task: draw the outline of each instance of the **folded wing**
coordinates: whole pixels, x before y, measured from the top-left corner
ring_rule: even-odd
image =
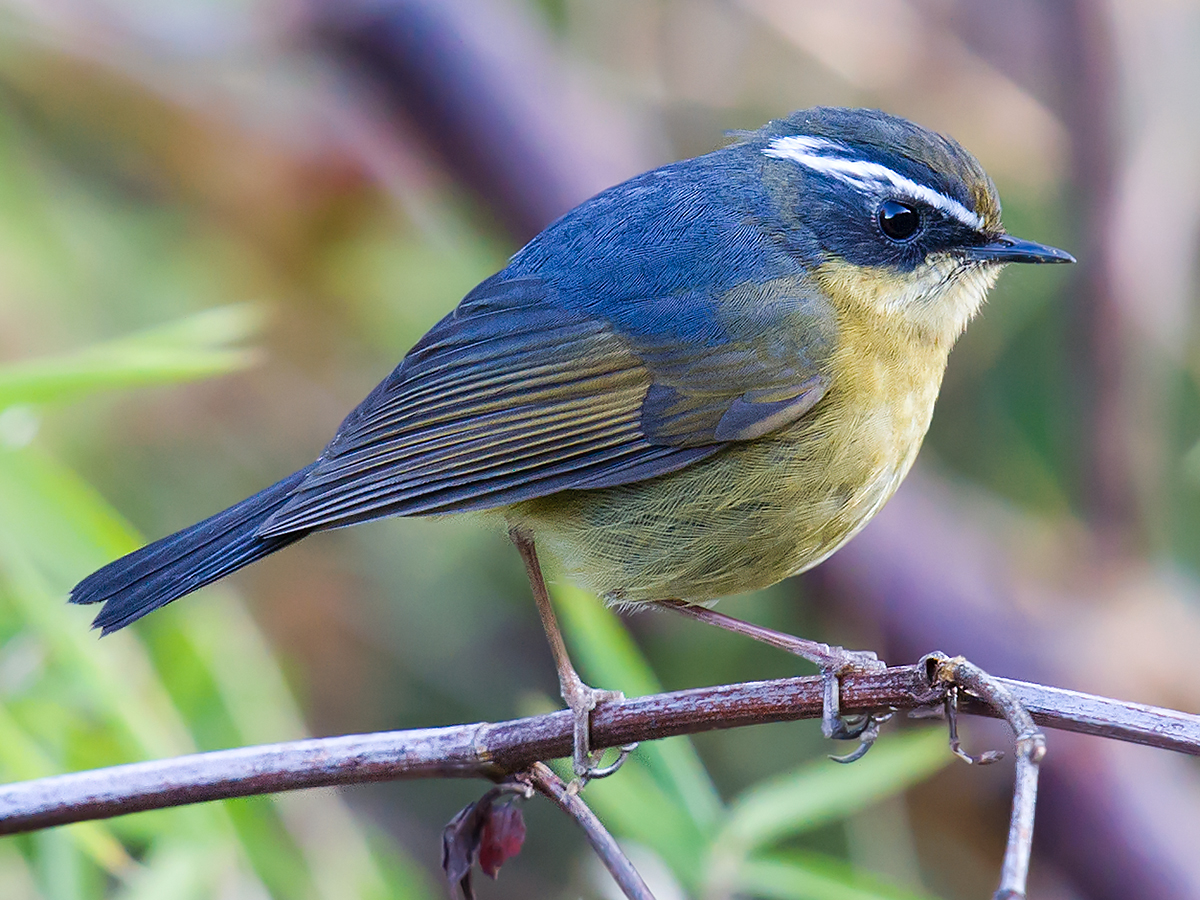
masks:
[[[606,487],[670,473],[719,451],[729,442],[758,436],[802,415],[824,392],[828,379],[811,365],[783,364],[751,343],[733,339],[708,347],[654,347],[622,336],[611,322],[557,304],[550,288],[536,278],[486,281],[420,342],[393,373],[348,418],[291,498],[258,530],[261,537],[342,526],[387,515],[430,514],[497,507],[563,490]]]

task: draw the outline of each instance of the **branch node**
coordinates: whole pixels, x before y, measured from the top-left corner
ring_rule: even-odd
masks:
[[[966,690],[1001,713],[1015,733],[1016,768],[1012,815],[999,888],[993,900],[1021,900],[1025,897],[1034,823],[1039,765],[1046,753],[1046,741],[1026,708],[1006,685],[960,656],[951,658],[940,652],[926,655],[921,661],[933,684],[947,684],[945,704],[951,731],[951,748],[961,757],[973,761],[958,745],[956,718],[959,687]],[[985,754],[976,760],[980,763],[993,754]]]

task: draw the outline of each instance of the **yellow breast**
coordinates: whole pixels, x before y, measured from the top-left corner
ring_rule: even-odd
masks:
[[[843,318],[831,388],[818,405],[799,421],[777,433],[735,445],[682,471],[643,482],[596,491],[569,491],[515,505],[506,512],[510,521],[532,531],[539,543],[562,562],[575,581],[615,603],[680,598],[698,603],[767,586],[819,563],[858,531],[892,494],[912,464],[927,429],[945,365],[947,349],[938,342],[898,340],[869,311]]]

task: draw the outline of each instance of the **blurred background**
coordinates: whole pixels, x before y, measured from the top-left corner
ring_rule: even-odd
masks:
[[[720,608],[775,628],[873,650],[899,664],[934,649],[963,654],[996,673],[1200,713],[1200,335],[1195,310],[1200,188],[1200,7],[1196,2],[652,0],[311,0],[3,0],[0,4],[0,778],[8,781],[177,753],[318,735],[499,719],[557,708],[557,686],[519,560],[501,532],[465,517],[385,522],[311,538],[100,643],[88,629],[92,611],[64,605],[69,586],[106,560],[221,509],[312,460],[345,414],[461,296],[552,219],[598,190],[647,168],[722,146],[727,134],[813,104],[876,106],[952,135],[978,156],[998,184],[1011,232],[1071,250],[1078,266],[1009,270],[955,351],[918,469],[875,522],[820,570]],[[942,733],[897,723],[865,760],[845,769],[827,762],[817,722],[756,727],[644,747],[622,774],[587,794],[664,900],[675,898],[979,898],[994,890],[1007,826],[1012,764],[981,770],[951,764]],[[437,870],[440,828],[485,785],[447,781],[310,792],[144,814],[0,841],[0,896],[8,898],[444,898]],[[1200,767],[1190,758],[1052,732],[1038,817],[1031,895],[1041,900],[1200,897]],[[616,619],[560,582],[569,641],[591,683],[635,693],[810,672],[776,651],[661,613]],[[576,830],[536,799],[528,805],[529,841],[483,898],[613,897]],[[998,725],[968,723],[972,752],[1009,743]]]

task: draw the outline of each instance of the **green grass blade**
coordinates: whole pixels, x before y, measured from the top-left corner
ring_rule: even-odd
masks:
[[[884,798],[895,794],[928,777],[954,759],[947,749],[944,729],[936,727],[898,734],[885,734],[864,758],[850,765],[841,765],[825,759],[803,765],[789,773],[760,783],[747,790],[731,806],[730,815],[716,843],[717,852],[749,854],[783,839],[846,816]]]
[[[56,774],[55,768],[36,742],[13,717],[5,704],[0,703],[0,771],[8,782],[45,777]],[[118,840],[104,827],[91,821],[68,826],[63,829],[96,864],[112,875],[119,875],[134,863]]]
[[[260,332],[264,319],[263,311],[254,305],[244,304],[217,308],[165,325],[61,355],[15,362],[0,367],[0,409],[19,404],[37,404],[67,400],[98,390],[180,382],[203,378],[247,367],[259,359],[259,351],[231,346]]]
[[[176,837],[156,842],[152,853],[112,900],[160,900],[165,897],[174,900],[202,900],[220,893],[221,886],[214,882],[228,865],[213,866],[214,851],[219,854],[219,848],[200,846]]]
[[[73,472],[31,448],[12,450],[0,448],[0,528],[22,555],[65,592],[78,579],[114,558],[135,549],[142,542],[137,532],[106,503],[99,493]]]
[[[696,887],[706,851],[708,835],[700,831],[675,798],[668,795],[658,784],[644,759],[639,758],[640,748],[614,777],[592,782],[586,787],[585,798],[607,828],[621,839],[631,839],[653,850],[670,868],[679,881],[691,888]]]
[[[745,862],[737,874],[736,895],[775,900],[931,900],[930,895],[919,894],[889,885],[842,862],[819,854],[793,853],[754,858]]]
[[[209,589],[208,596],[142,631],[143,641],[130,629],[100,641],[87,628],[88,612],[66,605],[66,588],[82,574],[139,543],[132,531],[81,479],[31,448],[0,452],[0,597],[18,617],[24,630],[48,650],[52,670],[70,674],[73,683],[88,684],[87,701],[99,714],[109,751],[126,758],[164,757],[193,749],[199,737],[207,745],[231,746],[301,737],[307,732],[280,670],[253,622],[227,591]],[[169,811],[189,824],[166,826],[153,833],[154,844],[189,832],[197,845],[228,846],[235,831],[258,875],[277,892],[326,900],[340,896],[425,898],[431,895],[421,880],[397,881],[397,872],[418,870],[397,850],[371,846],[365,830],[334,792],[310,792],[281,797],[188,807]],[[103,845],[85,833],[85,851],[98,863],[114,866],[111,844]],[[183,878],[206,868],[174,856],[168,878]],[[6,744],[17,763],[35,758],[36,744]],[[180,714],[180,704],[205,712],[186,724]],[[108,762],[82,755],[83,766]],[[229,865],[243,865],[233,853]],[[248,870],[238,877],[254,879]]]
[[[236,730],[240,744],[265,743],[307,737],[308,732],[283,675],[255,622],[227,590],[210,591],[205,603],[191,605],[185,609],[185,632],[199,659],[213,675],[216,691]],[[365,832],[337,793],[330,791],[284,792],[269,801],[302,853],[313,878],[317,895],[328,900],[339,900],[343,897],[374,897],[397,896],[398,885],[388,885]]]

